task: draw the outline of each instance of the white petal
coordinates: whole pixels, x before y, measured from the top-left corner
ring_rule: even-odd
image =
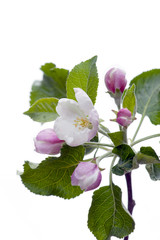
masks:
[[[60,99],[57,105],[56,110],[59,115],[63,118],[70,120],[76,119],[78,115],[79,116],[83,116],[84,115],[80,108],[78,103],[75,101],[71,99],[63,98],[61,99]]]
[[[74,122],[74,121],[69,119],[67,120],[63,118],[60,117],[55,120],[54,129],[55,132],[59,139],[63,140],[70,146],[76,146],[81,145],[86,142],[88,141],[89,128],[85,128],[82,130],[77,127],[75,127]]]
[[[75,96],[81,109],[85,114],[85,115],[89,115],[90,111],[94,108],[93,105],[92,101],[91,100],[87,94],[86,93],[86,92],[79,88],[74,88],[75,94]]]
[[[81,189],[85,190],[95,182],[96,182],[99,172],[97,171],[95,171],[94,174],[93,174],[89,176],[88,176],[81,181],[80,184]]]

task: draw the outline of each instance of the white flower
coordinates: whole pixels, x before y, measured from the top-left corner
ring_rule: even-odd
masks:
[[[98,128],[99,121],[99,117],[97,111],[95,110],[92,102],[88,95],[81,89],[79,88],[74,88],[75,96],[77,100],[77,103],[75,100],[64,98],[60,99],[56,108],[56,110],[60,117],[59,117],[55,120],[54,129],[55,132],[59,139],[63,140],[70,146],[76,146],[84,144],[84,143],[89,141],[96,135]]]

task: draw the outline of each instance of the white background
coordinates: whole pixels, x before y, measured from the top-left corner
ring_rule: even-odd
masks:
[[[1,145],[0,184],[0,217],[1,223],[0,238],[4,240],[16,239],[31,240],[60,240],[64,239],[75,240],[87,239],[94,240],[95,238],[87,228],[87,212],[91,204],[92,190],[72,200],[64,200],[57,197],[43,197],[30,193],[21,182],[20,177],[15,174],[17,170],[23,171],[22,167],[24,160],[39,162],[45,157],[34,152],[33,139],[41,129],[52,125],[41,126],[22,114],[29,106],[29,93],[33,80],[42,80],[42,73],[39,69],[45,62],[53,62],[59,67],[71,70],[75,65],[98,54],[97,64],[100,82],[96,107],[101,118],[106,119],[106,124],[111,126],[111,130],[116,131],[117,127],[115,123],[110,123],[109,119],[115,117],[110,110],[116,108],[113,102],[105,93],[104,78],[105,72],[115,65],[126,71],[128,81],[142,72],[154,68],[160,68],[160,26],[159,1],[127,0],[101,0],[97,1],[93,0],[47,0],[43,1],[39,0],[2,0],[0,4],[0,39],[0,43],[1,111],[1,124],[0,137]],[[133,215],[136,223],[136,228],[130,239],[160,240],[159,226],[160,204],[160,182],[152,182],[143,166],[133,172],[133,185],[136,204]],[[159,132],[159,126],[153,128],[147,117],[137,138]],[[122,187],[124,204],[126,204],[126,190],[124,177],[114,177],[114,182]],[[108,184],[108,172],[110,160],[104,163],[106,170],[103,174],[102,186]],[[150,142],[160,155],[158,139],[143,143],[146,147]],[[137,119],[132,125],[129,132],[130,137],[132,137],[139,119],[138,113]]]

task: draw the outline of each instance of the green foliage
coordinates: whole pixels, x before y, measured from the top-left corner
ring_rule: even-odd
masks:
[[[110,240],[111,236],[115,236],[119,238],[122,238],[130,234],[134,229],[134,222],[132,218],[129,214],[124,208],[121,198],[122,198],[122,194],[120,189],[119,187],[115,185],[110,185],[112,186],[108,186],[102,187],[94,192],[91,208],[90,207],[88,218],[88,227],[98,240]]]
[[[67,80],[67,97],[75,100],[75,94],[73,88],[80,88],[84,90],[88,95],[91,99],[93,103],[94,104],[96,100],[98,84],[98,76],[97,72],[96,63],[97,58],[96,56],[92,58],[75,66],[70,73]]]
[[[32,120],[43,123],[45,122],[54,121],[58,116],[57,111],[56,113],[56,108],[58,101],[58,99],[54,98],[42,98],[38,100],[29,108],[29,110],[25,112],[24,113],[24,114],[29,116]]]
[[[134,159],[135,159],[138,164],[143,164],[156,163],[160,162],[158,157],[154,150],[150,147],[141,147],[140,150],[141,151],[137,153]]]
[[[160,162],[159,158],[154,150],[150,147],[141,147],[140,152],[135,156],[136,158],[136,162],[142,164],[146,164],[146,168],[152,180],[157,181],[155,180],[160,180]]]
[[[145,72],[139,75],[132,80],[130,84],[135,84],[136,86],[135,92],[137,100],[137,111],[144,116],[148,116],[152,123],[156,125],[160,124],[160,69],[153,69],[153,70]]]
[[[148,164],[147,163],[146,168],[149,174],[151,179],[155,181],[158,180],[160,180],[160,163],[157,163],[153,164]]]
[[[135,154],[131,147],[130,146],[126,144],[121,144],[123,145],[120,145],[116,147],[112,150],[112,152],[120,157],[118,164],[117,164],[112,168],[112,172],[115,174],[120,176],[130,171],[134,168],[133,161],[133,157],[134,159]]]
[[[120,132],[108,133],[108,135],[116,147],[117,146],[123,144],[123,132],[122,131],[118,131]]]
[[[136,102],[135,89],[135,84],[133,84],[125,93],[123,100],[123,108],[127,108],[132,114],[132,116],[135,116],[137,107],[136,104],[137,106]]]
[[[24,165],[24,172],[21,176],[22,181],[25,186],[32,192],[36,194],[45,195],[47,196],[52,195],[58,196],[67,199],[73,198],[80,195],[82,192],[79,186],[71,186],[71,176],[78,163],[83,160],[84,152],[84,148],[81,146],[72,148],[65,145],[62,149],[60,157],[50,157],[40,163],[36,168],[31,165],[27,160]]]
[[[36,81],[33,83],[31,92],[30,97],[30,105],[31,105],[36,101],[41,98],[53,97],[58,98],[65,98],[66,96],[66,82],[68,74],[69,73],[68,70],[56,68],[56,65],[52,63],[47,63],[41,67],[41,70],[44,72],[43,79],[42,81]]]
[[[159,160],[159,157],[158,156],[152,147],[141,147],[140,150],[141,153],[145,155],[150,156],[158,160]]]
[[[154,150],[150,147],[141,147],[139,152],[137,153],[133,159],[133,168],[138,168],[139,166],[139,164],[150,164],[148,165],[155,163],[160,163],[159,159],[157,155]]]

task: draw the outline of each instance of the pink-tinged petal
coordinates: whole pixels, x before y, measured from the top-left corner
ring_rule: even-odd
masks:
[[[126,86],[127,82],[127,80],[125,78],[125,72],[123,70],[116,68],[112,68],[106,73],[105,78],[105,82],[107,89],[111,92],[115,94],[116,89],[119,89],[122,94]]]
[[[40,131],[36,137],[36,140],[38,141],[42,141],[46,142],[45,141],[50,143],[54,143],[56,142],[57,143],[62,141],[57,137],[57,136],[53,129],[47,128],[49,129],[45,129],[41,131]]]
[[[81,178],[82,176],[82,179],[84,175],[88,175],[89,173],[89,175],[95,170],[96,166],[96,165],[90,162],[82,162],[80,163],[79,164],[77,168],[76,167],[75,175],[77,178]],[[82,174],[83,172],[83,176]]]
[[[116,118],[117,124],[118,122],[121,126],[125,127],[129,126],[132,122],[133,121],[131,112],[126,108],[124,109],[120,109],[118,113],[117,114],[117,120]]]
[[[130,111],[126,108],[123,108],[122,110],[121,108],[117,114],[117,117],[131,117],[132,115]]]
[[[122,94],[126,86],[127,82],[127,80],[125,78],[126,73],[122,70],[117,68],[116,68],[114,73],[112,74],[115,76],[113,76],[115,79],[115,89],[119,89],[121,92]]]
[[[124,118],[120,117],[122,118],[117,118],[117,124],[118,122],[121,126],[125,127],[129,126],[132,122],[132,120]]]
[[[72,186],[79,186],[79,179],[76,177],[75,172],[76,171],[74,171],[71,177],[71,182]]]
[[[82,110],[80,109],[79,104],[75,101],[71,99],[63,98],[59,100],[56,108],[57,113],[63,118],[67,120],[71,120],[76,119],[76,117],[80,115],[80,116],[84,114]]]
[[[84,115],[89,115],[90,111],[94,108],[93,105],[92,101],[91,100],[87,94],[86,93],[86,92],[79,88],[74,88],[75,94],[75,96],[80,107],[83,111],[86,114]]]
[[[34,140],[35,150],[37,152],[43,154],[51,154],[49,155],[57,154],[59,153],[62,146],[64,142],[65,141],[60,140],[55,133],[53,129],[45,129],[38,133],[38,134]]]
[[[62,147],[63,142],[55,144],[48,143],[46,142],[38,141],[36,142],[35,143],[35,148],[36,152],[43,154],[47,154],[52,155],[57,154],[61,151],[60,150]]]
[[[113,93],[115,93],[115,79],[112,77],[113,73],[115,70],[116,69],[112,68],[106,73],[105,78],[105,82],[107,89]]]
[[[89,121],[92,123],[92,129],[90,129],[88,136],[88,141],[89,141],[97,134],[99,122],[99,116],[96,110],[94,108],[90,113],[89,117]]]
[[[94,171],[94,172],[86,177],[80,182],[80,186],[81,190],[83,190],[87,191],[87,189],[95,183],[97,179],[98,175],[98,171]]]
[[[92,190],[96,188],[100,185],[102,179],[102,175],[100,171],[99,171],[96,181],[85,190],[86,191]]]
[[[99,169],[96,164],[89,162],[81,162],[76,168],[73,173],[71,177],[71,184],[74,186],[80,186],[81,189],[87,191],[91,190],[99,186],[99,185],[101,181],[101,177],[102,179],[101,173]]]

